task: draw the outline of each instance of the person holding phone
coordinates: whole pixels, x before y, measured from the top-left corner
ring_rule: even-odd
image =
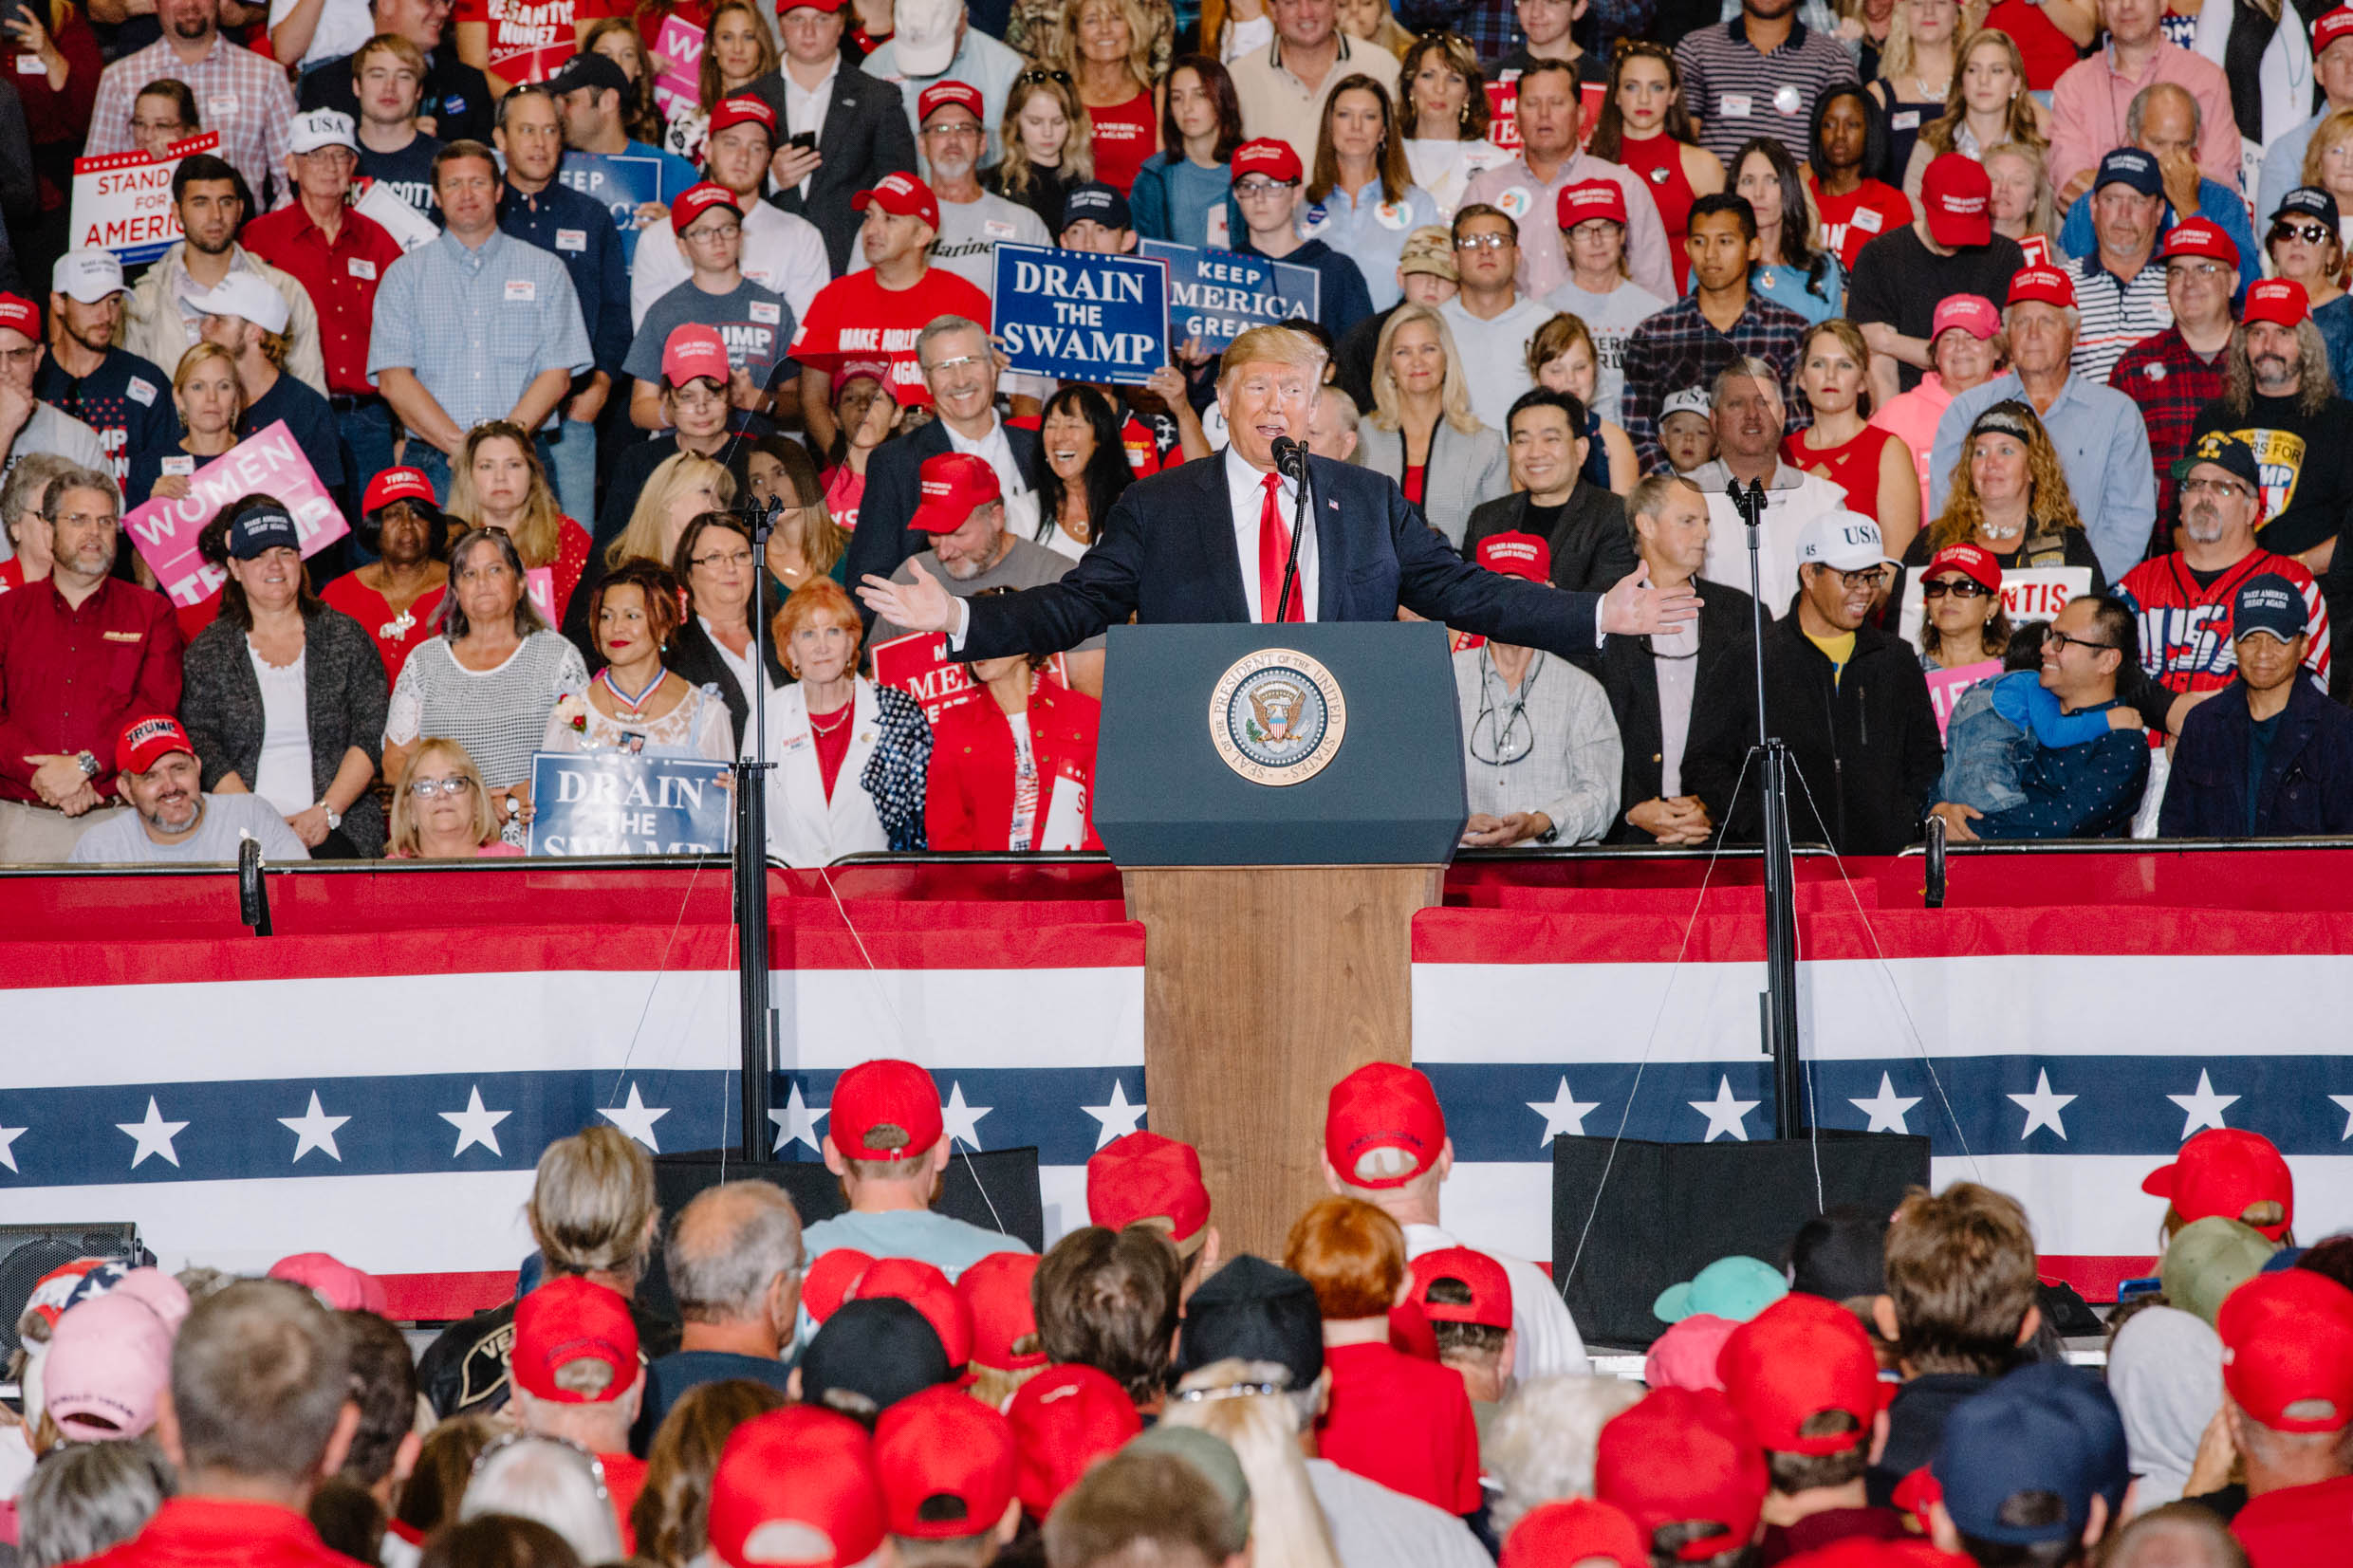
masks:
[[[824,238],[830,274],[839,277],[850,271],[862,219],[849,199],[894,173],[914,174],[917,165],[913,135],[898,93],[876,90],[852,61],[843,61],[841,47],[844,28],[843,0],[784,0],[778,21],[784,47],[780,69],[753,83],[750,90],[775,110],[783,138],[769,164],[772,190],[768,200],[784,212],[814,222]]]

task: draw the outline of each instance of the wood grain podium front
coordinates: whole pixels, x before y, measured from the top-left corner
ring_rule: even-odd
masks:
[[[1411,1063],[1411,927],[1415,912],[1439,903],[1443,873],[1466,817],[1458,720],[1443,628],[1426,624],[1119,627],[1110,632],[1097,781],[1096,826],[1123,873],[1128,914],[1145,925],[1145,1066],[1150,1128],[1198,1149],[1225,1249],[1279,1259],[1290,1222],[1325,1190],[1320,1165],[1325,1100],[1333,1082],[1370,1061]],[[1317,729],[1296,762],[1265,746],[1270,710],[1274,735]],[[1307,774],[1286,783],[1286,766]]]

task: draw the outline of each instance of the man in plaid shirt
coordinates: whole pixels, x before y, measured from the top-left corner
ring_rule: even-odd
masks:
[[[1692,267],[1694,292],[1638,324],[1624,348],[1623,422],[1644,474],[1660,470],[1666,460],[1658,434],[1662,402],[1671,393],[1692,386],[1707,387],[1738,356],[1755,356],[1772,364],[1786,391],[1794,386],[1795,362],[1806,323],[1795,311],[1751,295],[1748,282],[1758,241],[1753,210],[1746,199],[1728,192],[1698,197],[1689,215],[1686,245]],[[1802,397],[1788,398],[1788,431],[1793,434],[1811,426],[1811,410]]]
[[[2168,235],[2158,255],[2166,269],[2166,293],[2176,324],[2127,348],[2111,373],[2108,383],[2139,405],[2148,434],[2158,485],[2157,527],[2151,549],[2161,554],[2168,548],[2177,495],[2171,468],[2188,449],[2194,420],[2201,408],[2222,395],[2227,373],[2227,353],[2233,326],[2232,304],[2239,280],[2237,249],[2223,230],[2205,218],[2179,223]]]
[[[275,207],[287,189],[284,175],[295,102],[284,67],[219,37],[219,0],[156,0],[162,38],[107,66],[99,80],[86,148],[87,156],[97,157],[132,149],[132,104],[141,89],[165,77],[185,83],[193,92],[204,129],[220,133],[220,156],[243,175],[260,212]]]

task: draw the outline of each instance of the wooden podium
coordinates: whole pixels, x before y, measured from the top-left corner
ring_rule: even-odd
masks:
[[[1411,1062],[1410,930],[1415,912],[1439,903],[1442,875],[1467,817],[1457,710],[1444,629],[1428,623],[1117,627],[1109,635],[1097,781],[1096,826],[1124,876],[1128,914],[1146,926],[1145,1054],[1150,1126],[1198,1148],[1226,1249],[1279,1258],[1290,1221],[1325,1190],[1320,1160],[1325,1098],[1332,1083],[1366,1061]]]

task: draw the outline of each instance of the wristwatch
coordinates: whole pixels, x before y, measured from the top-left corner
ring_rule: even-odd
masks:
[[[95,779],[101,771],[101,765],[98,759],[91,751],[84,749],[76,754],[75,761],[86,778]]]
[[[322,799],[318,803],[320,808],[324,812],[326,824],[330,832],[338,830],[343,820],[342,815],[330,806]]]

